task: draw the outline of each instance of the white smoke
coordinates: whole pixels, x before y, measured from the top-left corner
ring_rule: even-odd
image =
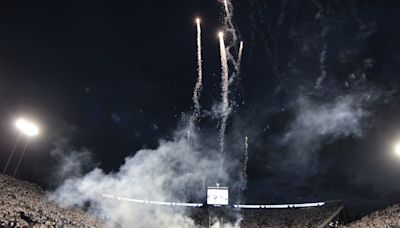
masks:
[[[322,143],[328,141],[332,142],[340,138],[351,136],[360,137],[363,135],[363,122],[371,113],[367,109],[370,104],[378,98],[377,94],[372,95],[370,92],[362,92],[339,96],[331,102],[318,102],[307,96],[299,96],[295,105],[295,117],[289,126],[283,137],[282,142],[289,147],[290,151],[295,155],[295,160],[297,164],[308,161],[315,151],[319,149]]]
[[[215,158],[216,151],[209,148],[194,149],[193,142],[189,143],[183,134],[178,134],[173,141],[161,141],[159,147],[153,150],[139,150],[135,156],[126,158],[124,163],[117,172],[108,174],[98,168],[81,177],[73,177],[67,180],[53,193],[49,195],[50,199],[65,207],[76,206],[82,206],[89,202],[91,206],[90,210],[97,215],[104,218],[113,225],[120,225],[124,227],[168,227],[194,227],[194,221],[187,215],[183,208],[175,208],[159,206],[138,204],[123,202],[113,199],[106,199],[101,196],[107,194],[123,197],[157,201],[180,202],[186,202],[191,199],[202,201],[206,195],[206,185],[215,184],[216,176],[221,183],[226,183],[228,178],[225,169],[220,166],[220,161]]]
[[[55,160],[55,167],[52,173],[53,183],[59,184],[63,181],[68,178],[81,176],[85,171],[94,167],[98,164],[93,163],[93,157],[89,150],[84,148],[77,150],[73,150],[67,149],[69,142],[69,140],[65,138],[62,138],[55,143],[55,148],[51,151],[51,155]]]

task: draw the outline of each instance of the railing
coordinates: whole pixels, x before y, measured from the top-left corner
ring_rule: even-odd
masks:
[[[336,202],[342,202],[340,201],[328,201],[326,202],[305,203],[295,204],[286,204],[264,205],[241,205],[237,204],[233,205],[234,208],[247,209],[279,209],[296,208],[319,207],[328,204]],[[201,207],[205,205],[201,203],[193,203],[171,202],[155,201],[147,200],[143,200],[124,197],[121,197],[108,194],[103,194],[102,197],[107,198],[130,202],[146,204],[150,204],[167,206],[171,206],[194,207]]]
[[[294,208],[298,208],[313,207],[324,206],[325,204],[325,202],[318,202],[316,203],[311,203],[293,204],[287,204],[269,205],[232,205],[236,208],[251,209],[281,209]]]
[[[112,195],[107,194],[103,194],[102,197],[124,201],[137,203],[148,204],[159,205],[166,206],[170,206],[189,207],[201,207],[204,205],[200,203],[189,203],[171,202],[154,201],[146,200],[142,200],[129,198],[123,197],[116,197]]]

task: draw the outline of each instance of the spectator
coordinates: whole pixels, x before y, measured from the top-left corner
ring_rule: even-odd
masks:
[[[80,210],[76,209],[65,209],[59,207],[53,203],[46,201],[43,190],[36,185],[14,179],[8,176],[0,176],[0,226],[3,227],[82,227],[101,227],[101,223],[99,221]]]

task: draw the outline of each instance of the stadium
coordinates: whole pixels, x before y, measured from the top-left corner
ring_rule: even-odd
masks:
[[[341,201],[332,201],[302,204],[278,205],[236,205],[230,206],[189,203],[157,202],[132,199],[107,195],[103,195],[108,200],[116,200],[122,203],[127,202],[133,207],[137,204],[145,204],[155,210],[158,207],[167,207],[171,210],[175,210],[178,207],[186,207],[188,215],[194,222],[194,227],[299,227],[365,227],[369,226],[378,227],[392,227],[399,226],[398,214],[400,209],[400,205],[395,205],[384,210],[376,212],[350,224],[346,224],[346,217],[343,205]],[[76,208],[62,208],[53,202],[49,202],[46,198],[42,189],[36,185],[15,179],[3,174],[0,188],[1,194],[1,206],[0,223],[2,227],[114,227],[116,224],[110,224],[106,218],[93,217],[80,209]]]
[[[199,227],[213,227],[217,223],[222,227],[227,226],[224,224],[233,224],[230,226],[247,227],[337,227],[344,222],[343,206],[340,201],[324,202],[304,204],[280,205],[234,205],[232,208],[227,205],[218,205],[213,203],[220,203],[224,204],[224,202],[210,202],[206,205],[191,203],[158,202],[138,200],[120,197],[116,197],[108,195],[104,195],[103,197],[113,200],[133,203],[132,208],[137,204],[147,204],[152,207],[172,207],[188,207],[187,213],[195,221],[195,225]],[[95,218],[78,209],[64,209],[59,207],[53,203],[47,202],[44,196],[44,192],[38,186],[26,182],[20,181],[8,176],[2,176],[1,188],[2,203],[0,221],[2,227],[31,227],[54,226],[73,227],[77,226],[102,227],[107,223],[107,218]],[[237,218],[239,215],[241,218],[238,225]]]
[[[0,2],[0,164],[0,227],[74,227],[201,228],[368,227],[387,228],[400,227],[400,102],[400,44],[399,1],[317,0],[223,0],[117,1],[109,2],[89,1]]]

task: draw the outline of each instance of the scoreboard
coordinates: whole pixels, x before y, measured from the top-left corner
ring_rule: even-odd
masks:
[[[207,204],[210,205],[220,206],[224,205],[228,205],[229,201],[229,188],[227,187],[207,187]]]

